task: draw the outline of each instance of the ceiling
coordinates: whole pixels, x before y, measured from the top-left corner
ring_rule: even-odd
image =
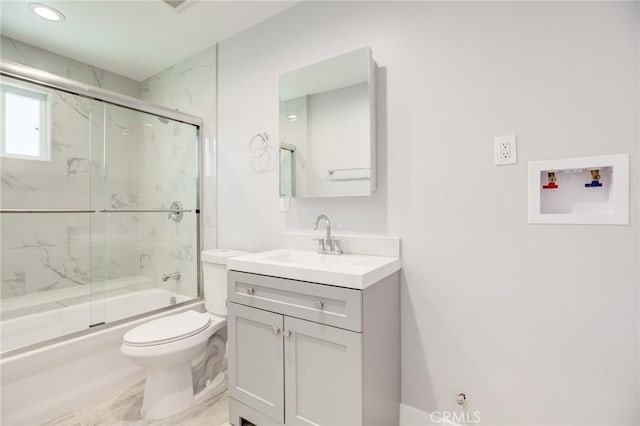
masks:
[[[273,16],[294,5],[297,1],[237,1],[188,0],[191,5],[178,12],[161,0],[119,1],[113,0],[92,1],[88,0],[57,1],[53,0],[33,0],[39,3],[51,5],[64,14],[66,18],[63,23],[49,22],[32,13],[28,6],[32,1],[0,0],[0,31],[3,35],[82,62],[140,81],[189,56]]]

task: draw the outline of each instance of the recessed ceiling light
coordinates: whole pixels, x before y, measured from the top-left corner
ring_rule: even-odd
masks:
[[[61,22],[65,20],[65,16],[62,13],[50,6],[45,5],[36,3],[31,3],[29,6],[31,10],[39,16],[49,21],[57,22]]]

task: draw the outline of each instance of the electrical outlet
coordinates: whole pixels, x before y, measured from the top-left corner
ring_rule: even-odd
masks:
[[[495,162],[496,165],[502,165],[513,164],[517,163],[517,157],[516,134],[511,135],[495,137],[494,140]]]

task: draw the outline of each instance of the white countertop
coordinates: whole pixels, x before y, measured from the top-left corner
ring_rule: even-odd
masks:
[[[318,253],[310,250],[286,249],[278,249],[263,252],[233,257],[228,260],[227,269],[237,271],[332,285],[341,287],[357,289],[364,289],[393,273],[401,269],[400,259],[396,257],[390,257],[348,254],[335,255]]]

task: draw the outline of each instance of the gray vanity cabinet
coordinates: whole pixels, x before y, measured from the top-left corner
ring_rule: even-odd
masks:
[[[228,347],[228,359],[234,360],[229,366],[229,386],[234,398],[247,405],[254,407],[268,416],[280,422],[284,422],[283,346],[282,342],[283,316],[270,312],[247,307],[242,305],[230,303],[228,311],[228,328],[233,331],[230,337]]]
[[[287,425],[362,425],[362,334],[294,318],[285,317],[285,330],[290,330],[290,335],[285,338],[285,408]]]
[[[258,426],[294,425],[339,426],[373,425],[397,426],[400,391],[399,281],[397,272],[362,290],[319,284],[234,271],[229,271],[228,338],[230,424],[242,426],[242,418]]]

